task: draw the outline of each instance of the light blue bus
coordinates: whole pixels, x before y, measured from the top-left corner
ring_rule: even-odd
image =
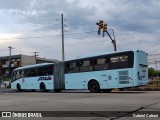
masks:
[[[70,60],[63,62],[59,62],[54,64],[50,63],[39,64],[22,67],[15,69],[12,73],[12,79],[11,88],[19,91],[26,90],[39,90],[43,91],[54,90],[55,92],[59,92],[62,90],[71,90],[80,89],[89,90],[94,93],[101,92],[110,92],[112,89],[117,88],[121,89],[140,86],[148,84],[148,64],[147,53],[139,50],[135,50],[131,51],[116,52],[108,54],[102,54],[86,57]]]
[[[44,63],[40,64],[30,65],[26,66],[17,68],[12,72],[11,85],[11,89],[17,89],[17,91],[27,90],[31,90],[33,91],[38,90],[45,91],[52,90],[53,88],[53,78],[54,80],[53,73],[53,63]]]

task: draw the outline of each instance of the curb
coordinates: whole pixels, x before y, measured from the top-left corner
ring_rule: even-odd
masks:
[[[160,87],[142,87],[138,88],[129,88],[125,90],[129,91],[160,91]]]

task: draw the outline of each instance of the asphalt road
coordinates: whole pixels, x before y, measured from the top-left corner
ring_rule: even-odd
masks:
[[[67,119],[65,120],[72,119],[97,120],[106,119],[104,120],[111,119],[121,120],[125,119],[127,120],[130,119],[153,119],[157,120],[160,119],[160,91],[126,91],[106,93],[90,93],[87,91],[64,91],[60,93],[56,93],[52,92],[48,93],[36,92],[17,92],[7,89],[0,89],[0,111],[24,112],[28,111],[42,112],[42,115],[48,115],[48,117],[46,118],[34,118],[35,119],[50,119],[54,119],[50,117],[49,116],[55,117],[53,118],[58,120]],[[145,118],[144,116],[138,117],[134,117],[138,114],[145,114]],[[9,119],[13,119],[20,120],[23,118],[6,118]],[[152,114],[155,115],[154,118],[152,115],[152,118],[147,116]],[[44,111],[53,111],[51,112],[43,112]],[[158,119],[156,116],[158,113]],[[5,118],[0,118],[1,119],[7,119]],[[30,118],[26,118],[24,119],[28,119]],[[146,111],[145,113],[143,112]]]

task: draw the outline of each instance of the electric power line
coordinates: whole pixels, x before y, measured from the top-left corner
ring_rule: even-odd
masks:
[[[55,35],[51,35],[43,36],[39,36],[35,37],[37,36],[30,37],[26,37],[14,38],[15,37],[7,39],[6,38],[2,39],[2,37],[0,40],[6,40],[19,39],[29,39],[33,38],[31,39],[38,38],[42,38],[49,37],[62,36],[59,34]],[[95,32],[96,31],[90,31],[88,32],[82,32],[76,33],[64,34],[66,35],[70,35],[83,34]]]
[[[51,35],[37,36],[25,37],[21,37],[17,38],[15,37],[6,39],[6,38],[3,39],[2,37],[0,40],[6,40],[19,39],[32,39],[43,38],[50,37],[61,36],[61,34],[56,34],[58,35]],[[88,32],[83,32],[71,33],[65,34],[65,36],[76,35],[86,34],[89,33],[87,34],[91,33],[95,33],[98,31],[86,31]],[[127,39],[127,38],[131,38],[142,37],[146,35],[136,35],[134,36],[121,37],[117,37],[117,39],[123,41]]]

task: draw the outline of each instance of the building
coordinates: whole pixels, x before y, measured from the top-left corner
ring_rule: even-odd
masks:
[[[6,56],[0,57],[0,76],[3,77],[7,76],[9,75],[9,71],[13,71],[15,68],[23,66],[35,64],[40,63],[44,63],[48,62],[46,63],[51,62],[49,63],[54,62],[52,63],[59,61],[57,60],[47,59],[33,56],[29,56],[20,54],[21,55],[15,55],[11,56],[11,65],[9,65],[9,56]]]

